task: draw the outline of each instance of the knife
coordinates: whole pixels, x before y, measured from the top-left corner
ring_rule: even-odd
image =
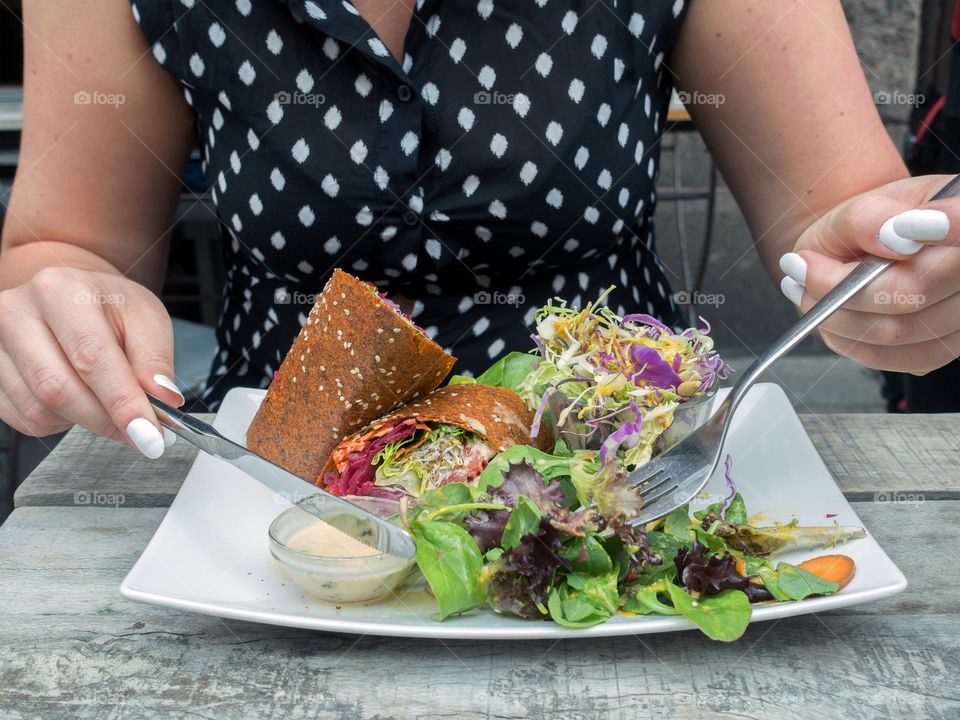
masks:
[[[312,503],[298,505],[302,510],[328,522],[334,511],[364,519],[376,528],[377,550],[406,560],[415,556],[415,544],[409,532],[299,477],[244,447],[226,438],[212,426],[187,413],[180,411],[147,393],[147,397],[157,412],[158,420],[162,425],[208,454],[231,464],[270,489],[282,498],[294,504],[307,497],[315,498]]]

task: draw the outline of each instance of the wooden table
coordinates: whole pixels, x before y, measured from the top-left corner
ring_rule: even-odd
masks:
[[[881,602],[816,615],[757,624],[736,644],[713,643],[697,632],[593,640],[506,642],[447,642],[338,635],[228,621],[132,603],[119,596],[118,585],[149,540],[195,454],[178,442],[165,463],[153,463],[81,431],[73,430],[17,492],[18,507],[0,531],[0,718],[19,718],[236,717],[329,718],[664,718],[960,718],[960,454],[960,416],[832,416],[803,417],[811,437],[863,520],[911,582],[907,592]],[[79,505],[93,492],[115,497],[116,506]],[[889,501],[898,492],[906,502]]]

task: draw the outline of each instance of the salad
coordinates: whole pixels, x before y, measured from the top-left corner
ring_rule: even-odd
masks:
[[[749,524],[745,502],[734,486],[729,456],[725,475],[729,492],[724,499],[692,514],[686,506],[643,528],[628,523],[642,502],[626,481],[627,471],[648,461],[680,412],[712,391],[732,370],[715,352],[708,327],[676,332],[647,314],[619,316],[603,305],[604,296],[580,310],[556,301],[538,310],[533,353],[510,353],[476,379],[457,376],[450,385],[474,383],[514,389],[535,413],[531,437],[545,421],[553,427],[557,441],[552,453],[519,443],[494,456],[474,481],[438,484],[402,505],[401,520],[416,540],[416,562],[438,603],[437,621],[481,607],[523,618],[549,620],[570,628],[590,627],[617,615],[683,614],[714,640],[733,641],[745,632],[755,603],[799,600],[837,592],[854,574],[854,561],[843,555],[826,555],[796,566],[775,560],[777,552],[830,546],[865,535],[862,527],[801,527],[796,523],[757,528]]]
[[[795,600],[835,593],[853,577],[853,561],[842,555],[828,555],[797,565],[774,561],[775,553],[794,549],[831,546],[865,535],[862,527],[802,527],[795,523],[768,527],[751,527],[743,498],[734,490],[728,498],[691,515],[686,505],[643,529],[629,525],[619,507],[618,473],[613,464],[591,477],[591,462],[574,454],[549,454],[519,444],[498,455],[482,473],[477,484],[451,483],[428,491],[403,513],[403,521],[416,540],[416,561],[439,605],[437,621],[482,606],[521,618],[551,620],[567,628],[586,628],[618,615],[685,615],[712,639],[730,641],[739,638],[747,628],[754,603]]]
[[[553,425],[559,436],[573,447],[599,449],[602,465],[615,454],[625,466],[636,467],[648,461],[656,449],[656,443],[673,422],[679,408],[705,396],[733,371],[715,352],[709,326],[676,333],[654,317],[644,314],[630,314],[620,317],[602,303],[610,290],[582,309],[571,308],[561,299],[542,307],[536,315],[536,332],[532,337],[542,359],[516,389],[535,412],[534,433],[547,412],[554,413]]]

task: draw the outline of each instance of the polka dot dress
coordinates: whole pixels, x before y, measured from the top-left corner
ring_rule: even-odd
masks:
[[[653,221],[659,140],[665,120],[671,82],[663,62],[674,41],[685,10],[684,0],[513,0],[418,0],[398,62],[348,0],[243,0],[203,3],[192,0],[135,0],[132,8],[158,63],[178,80],[197,118],[205,171],[228,241],[226,300],[217,334],[219,345],[204,399],[212,408],[233,385],[267,386],[332,269],[339,266],[393,294],[412,299],[414,320],[460,359],[455,372],[478,373],[507,351],[528,349],[536,307],[554,295],[580,305],[616,284],[608,304],[619,312],[642,311],[677,322],[665,272],[653,249]]]

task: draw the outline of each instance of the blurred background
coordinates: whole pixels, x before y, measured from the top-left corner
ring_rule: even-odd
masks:
[[[657,226],[659,250],[672,275],[674,292],[692,323],[699,314],[710,320],[719,350],[741,371],[795,320],[795,311],[761,269],[745,223],[683,108],[682,97],[675,96],[671,111],[671,126],[663,142]],[[960,172],[960,51],[957,47],[960,22],[953,23],[959,0],[843,0],[865,73],[887,130],[906,156],[913,172]],[[215,348],[212,327],[217,315],[224,272],[221,260],[221,228],[204,196],[197,161],[186,179],[174,237],[163,299],[175,319],[177,379],[182,389],[199,390]],[[955,366],[918,381],[872,372],[839,358],[811,339],[775,367],[771,379],[784,386],[799,412],[904,412],[957,411],[960,380]],[[22,117],[22,29],[19,0],[0,0],[0,227],[16,168]],[[60,438],[25,438],[0,426],[0,523],[12,507],[12,491]],[[936,395],[926,392],[931,385],[940,388]]]

